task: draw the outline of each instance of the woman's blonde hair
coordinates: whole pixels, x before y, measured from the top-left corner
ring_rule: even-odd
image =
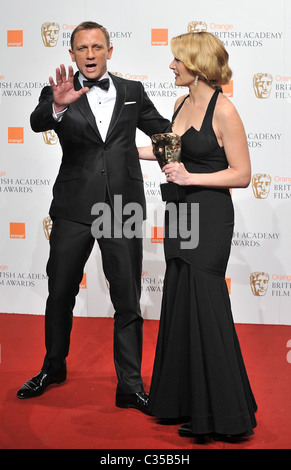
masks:
[[[209,85],[214,86],[224,85],[230,82],[232,72],[228,64],[228,60],[229,56],[223,44],[217,36],[207,32],[189,32],[172,38],[171,43],[172,52],[175,58],[180,60],[189,70],[195,77],[197,74],[200,79],[204,79]]]

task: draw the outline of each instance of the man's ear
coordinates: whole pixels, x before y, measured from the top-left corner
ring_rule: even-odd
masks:
[[[77,61],[75,59],[75,55],[72,49],[69,49],[69,53],[71,57],[72,62],[73,62]]]
[[[107,58],[107,59],[111,59],[113,51],[113,47],[111,44],[108,49]]]

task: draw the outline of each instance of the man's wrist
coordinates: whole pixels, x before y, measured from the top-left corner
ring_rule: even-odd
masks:
[[[68,107],[60,105],[59,105],[54,102],[53,103],[53,107],[55,114],[57,114],[62,112]]]
[[[54,120],[58,122],[60,122],[61,121],[63,116],[67,109],[67,107],[63,108],[64,107],[58,107],[53,101],[52,110],[52,115]]]

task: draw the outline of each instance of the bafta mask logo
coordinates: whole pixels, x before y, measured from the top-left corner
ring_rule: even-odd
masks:
[[[271,75],[267,73],[258,73],[253,76],[253,86],[256,97],[260,99],[265,99],[269,98],[271,92],[273,79],[272,75]]]
[[[45,47],[54,47],[56,46],[58,41],[59,35],[60,26],[57,23],[53,22],[47,22],[42,24],[41,29],[41,34],[43,42]]]
[[[50,235],[52,227],[52,221],[50,217],[49,216],[43,219],[43,228],[46,239],[48,240],[50,239]]]
[[[263,296],[266,294],[268,286],[269,280],[269,274],[265,272],[252,272],[250,276],[250,283],[252,292],[254,296]]]
[[[180,162],[181,158],[181,137],[174,133],[165,133],[161,134],[156,134],[152,135],[151,140],[154,154],[161,168],[168,163],[173,162]]]
[[[54,130],[50,130],[42,133],[44,141],[47,145],[53,145],[57,144],[58,140],[57,134],[56,134]]]
[[[258,199],[266,199],[268,196],[270,191],[271,183],[271,176],[267,174],[254,174],[252,178],[252,185],[254,196]]]
[[[188,24],[187,31],[190,32],[202,32],[207,31],[207,25],[205,22],[199,21],[193,21],[189,23]]]
[[[112,71],[110,72],[114,75],[122,78],[123,77],[122,73],[115,71],[116,72]]]

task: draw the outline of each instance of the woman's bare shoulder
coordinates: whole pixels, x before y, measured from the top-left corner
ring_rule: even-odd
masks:
[[[182,102],[188,95],[188,94],[181,96],[178,98],[177,99],[175,103],[174,110],[175,112],[176,110]]]
[[[216,110],[217,113],[219,117],[228,117],[233,116],[238,113],[237,112],[236,108],[232,102],[227,96],[222,93],[219,93],[217,101]]]

